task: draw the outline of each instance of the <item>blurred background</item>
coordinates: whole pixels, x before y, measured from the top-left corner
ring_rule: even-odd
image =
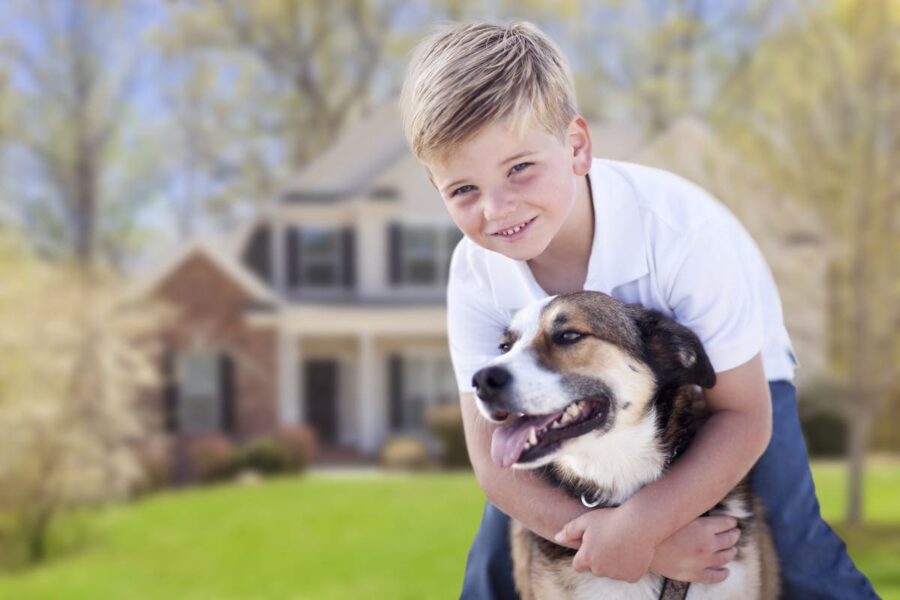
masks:
[[[444,287],[450,254],[460,236],[403,141],[396,101],[410,49],[443,21],[534,21],[559,44],[572,63],[580,111],[590,121],[595,156],[663,167],[696,181],[728,205],[757,240],[778,282],[797,359],[801,415],[823,513],[848,542],[851,554],[884,598],[900,598],[900,179],[900,5],[897,0],[637,0],[633,1],[305,0],[215,1],[9,0],[0,4],[0,598],[441,598],[457,596],[468,548],[485,500],[468,467],[445,329]]]

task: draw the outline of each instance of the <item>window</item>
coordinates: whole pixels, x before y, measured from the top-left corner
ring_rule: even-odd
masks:
[[[425,416],[429,408],[434,405],[458,402],[458,392],[450,358],[443,352],[420,352],[412,353],[402,355],[402,393],[399,424],[400,429],[417,429],[425,426]]]
[[[223,421],[223,391],[220,387],[220,355],[213,352],[188,351],[177,354],[176,375],[178,390],[177,415],[178,428],[181,433],[192,434],[220,432]]]
[[[338,230],[304,228],[301,232],[301,248],[300,252],[301,260],[301,280],[306,285],[312,287],[337,287],[341,281],[341,238]]]
[[[399,283],[411,286],[432,287],[439,287],[446,284],[450,258],[455,247],[462,235],[460,231],[454,227],[442,227],[423,225],[411,226],[407,225],[400,229],[400,242],[398,250],[399,256],[394,259],[399,262]]]

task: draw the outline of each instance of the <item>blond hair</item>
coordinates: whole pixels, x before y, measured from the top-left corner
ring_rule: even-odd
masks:
[[[555,43],[535,26],[525,21],[502,26],[485,23],[452,24],[424,39],[415,50],[404,81],[400,102],[406,138],[414,154],[421,160],[441,157],[488,125],[501,120],[509,120],[512,127],[520,127],[532,118],[549,132],[562,138],[570,121],[577,113],[572,76],[566,59]]]

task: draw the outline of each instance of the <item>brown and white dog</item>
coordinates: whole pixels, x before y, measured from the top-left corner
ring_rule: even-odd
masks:
[[[502,467],[539,469],[548,480],[589,506],[615,506],[624,502],[641,487],[661,477],[666,468],[686,447],[707,416],[699,386],[713,387],[716,376],[699,340],[690,330],[656,312],[622,302],[599,292],[578,292],[544,299],[518,311],[499,342],[502,353],[473,377],[479,411],[491,421],[500,424],[493,434],[491,456]],[[737,517],[741,531],[737,557],[728,566],[731,575],[721,584],[680,584],[649,573],[634,584],[577,572],[572,568],[573,550],[549,542],[513,520],[510,528],[515,582],[522,599],[605,598],[765,599],[778,597],[778,566],[759,500],[751,494],[746,478],[710,512]]]

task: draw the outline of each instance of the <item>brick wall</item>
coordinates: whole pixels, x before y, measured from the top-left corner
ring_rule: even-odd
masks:
[[[251,296],[218,268],[214,262],[201,253],[195,252],[155,288],[153,295],[174,307],[179,312],[173,325],[163,336],[166,346],[173,349],[192,348],[198,347],[228,352],[232,359],[235,412],[234,419],[237,440],[242,440],[272,431],[277,425],[277,373],[276,342],[274,332],[270,329],[248,327],[244,322],[243,311]],[[164,393],[162,388],[146,398],[161,419],[164,403]]]

